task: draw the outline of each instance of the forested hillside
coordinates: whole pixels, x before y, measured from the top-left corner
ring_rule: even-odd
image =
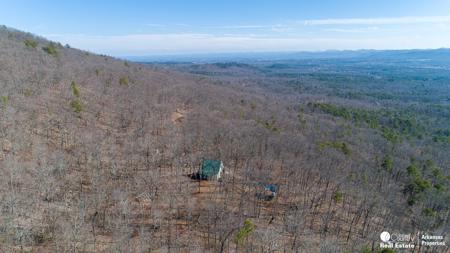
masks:
[[[380,233],[385,230],[405,234],[425,233],[443,235],[449,232],[450,172],[450,76],[445,66],[397,63],[366,60],[318,59],[252,62],[146,64],[129,62],[78,50],[9,28],[0,27],[0,252],[379,252]],[[192,179],[204,158],[223,161],[224,173],[219,181]],[[278,186],[275,198],[261,198],[261,184]],[[413,252],[448,252],[449,246],[430,248],[417,245]]]

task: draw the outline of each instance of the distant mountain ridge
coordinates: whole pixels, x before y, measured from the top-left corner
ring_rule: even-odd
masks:
[[[201,54],[168,55],[150,56],[128,56],[123,58],[131,61],[142,62],[182,62],[205,63],[231,61],[246,62],[261,61],[296,60],[313,60],[336,59],[363,59],[404,60],[412,60],[431,59],[441,61],[450,61],[450,49],[446,48],[439,49],[420,49],[398,50],[372,50],[368,49],[362,50],[331,50],[316,52],[272,52],[250,53],[223,53]]]

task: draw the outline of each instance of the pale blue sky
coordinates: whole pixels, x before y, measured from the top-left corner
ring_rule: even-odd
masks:
[[[150,1],[80,0],[76,1],[24,0],[6,1],[0,0],[0,23],[12,27],[37,34],[85,50],[117,56],[200,53],[291,51],[312,51],[332,49],[388,49],[431,48],[450,47],[450,0],[344,0],[340,1],[262,0],[178,0]]]

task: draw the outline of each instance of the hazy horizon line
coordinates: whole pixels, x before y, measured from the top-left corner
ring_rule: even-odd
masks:
[[[225,52],[207,52],[185,53],[157,54],[139,55],[112,55],[112,56],[125,59],[132,58],[160,57],[166,57],[189,56],[205,56],[209,55],[224,56],[241,55],[264,54],[303,54],[301,53],[310,54],[330,53],[361,52],[374,52],[397,51],[423,51],[446,50],[450,50],[450,47],[436,47],[434,48],[405,48],[401,49],[397,48],[387,49],[375,49],[371,48],[351,49],[335,49],[313,50],[302,50],[280,51],[247,51]]]

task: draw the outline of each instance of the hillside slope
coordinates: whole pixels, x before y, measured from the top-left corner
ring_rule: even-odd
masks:
[[[7,252],[240,252],[248,251],[281,252],[355,252],[378,245],[380,230],[394,229],[404,233],[415,233],[419,230],[440,233],[448,232],[448,177],[444,149],[442,154],[430,155],[427,151],[437,147],[412,146],[407,141],[394,145],[385,139],[379,130],[323,113],[325,96],[312,94],[278,93],[243,77],[224,79],[212,76],[187,73],[156,66],[141,65],[77,50],[2,26],[0,30],[0,94],[2,102],[0,112],[0,180],[1,218],[0,250]],[[222,181],[197,181],[190,178],[197,170],[203,158],[223,160],[225,171]],[[263,184],[279,185],[277,197],[269,201],[259,198]],[[407,187],[429,187],[437,188],[427,200],[414,199],[418,204],[408,205],[412,198],[426,192]],[[435,172],[415,172],[429,178],[409,182],[411,165]],[[243,71],[255,71],[245,66],[236,66]],[[411,162],[410,157],[417,157],[417,161]]]

